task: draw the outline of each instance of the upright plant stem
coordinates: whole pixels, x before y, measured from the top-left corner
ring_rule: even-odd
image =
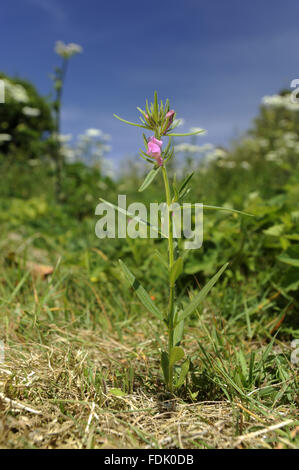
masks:
[[[60,202],[61,197],[62,179],[64,160],[61,151],[61,147],[59,139],[61,123],[61,106],[63,87],[66,73],[67,69],[68,60],[64,58],[62,66],[59,71],[58,82],[59,80],[59,85],[56,90],[55,109],[55,123],[56,153],[56,196],[57,202]]]
[[[168,356],[170,361],[171,354],[174,344],[173,345],[174,323],[174,295],[175,285],[171,283],[170,276],[174,261],[173,231],[172,217],[170,209],[171,203],[171,196],[168,175],[165,166],[163,166],[162,171],[165,189],[166,196],[166,200],[168,211],[168,242],[169,264],[169,294],[168,317]],[[173,367],[169,365],[169,389],[172,393],[173,385]]]

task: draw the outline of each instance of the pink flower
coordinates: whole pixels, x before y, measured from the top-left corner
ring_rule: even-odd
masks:
[[[175,114],[175,111],[173,110],[171,110],[166,113],[167,126],[164,132],[165,134],[166,132],[169,128],[173,122]]]
[[[156,158],[160,157],[161,155],[161,148],[163,143],[162,141],[157,139],[153,136],[148,141],[148,155],[153,157]]]
[[[161,156],[161,148],[163,143],[162,141],[157,139],[153,136],[148,141],[148,152],[147,150],[148,155],[155,158],[159,166],[162,166],[163,162],[163,160]]]

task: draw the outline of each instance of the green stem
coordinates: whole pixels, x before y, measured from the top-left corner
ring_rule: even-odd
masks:
[[[56,189],[56,198],[59,203],[61,199],[62,181],[62,177],[64,164],[64,160],[63,156],[61,152],[61,145],[59,139],[61,123],[61,107],[63,88],[64,83],[67,70],[68,60],[64,59],[61,67],[58,74],[57,78],[61,83],[61,87],[57,88],[55,101],[56,105],[55,110],[55,124],[56,144],[55,148],[56,156],[55,154],[56,168],[56,183],[55,181]]]
[[[169,208],[171,205],[171,197],[169,181],[167,173],[165,166],[163,166],[162,171],[165,189],[167,208],[168,206],[168,242],[169,264],[169,277],[174,263],[173,229],[172,218]],[[169,294],[168,317],[168,356],[170,360],[170,358],[173,347],[174,323],[174,293],[175,287],[169,279]],[[173,367],[169,367],[169,383],[168,385],[171,393],[173,389]]]

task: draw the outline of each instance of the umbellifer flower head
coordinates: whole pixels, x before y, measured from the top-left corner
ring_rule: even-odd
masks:
[[[56,41],[55,48],[55,52],[59,55],[65,59],[68,59],[74,55],[82,52],[83,49],[80,45],[73,43],[66,44],[61,41]]]

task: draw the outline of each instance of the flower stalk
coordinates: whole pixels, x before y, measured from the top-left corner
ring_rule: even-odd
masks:
[[[120,264],[126,278],[147,310],[160,319],[167,326],[168,344],[167,351],[161,351],[161,365],[166,386],[169,392],[172,393],[184,384],[189,369],[190,361],[180,345],[182,340],[185,319],[193,313],[219,278],[227,265],[223,266],[199,293],[195,295],[190,305],[183,309],[181,304],[176,303],[176,282],[183,270],[183,256],[177,256],[176,244],[174,242],[174,220],[172,204],[176,203],[180,207],[189,191],[188,184],[193,174],[187,176],[178,188],[175,176],[172,185],[172,192],[167,172],[167,164],[174,154],[174,148],[171,144],[171,137],[194,135],[204,133],[203,129],[196,128],[193,132],[182,134],[173,132],[180,122],[175,120],[175,110],[170,110],[169,101],[158,103],[157,93],[155,91],[154,102],[149,105],[147,100],[145,109],[137,108],[140,113],[140,123],[133,123],[115,115],[117,119],[127,124],[148,130],[154,135],[148,137],[143,133],[145,151],[140,150],[140,156],[147,162],[153,166],[138,191],[143,191],[153,182],[157,174],[161,171],[164,184],[165,196],[167,209],[166,214],[167,218],[168,260],[168,278],[169,292],[167,308],[164,313],[156,306],[146,291],[137,280],[121,259]],[[163,151],[163,140],[168,137],[168,143]]]
[[[55,73],[52,78],[54,83],[55,97],[52,107],[53,107],[54,120],[53,145],[53,159],[55,163],[55,190],[57,202],[61,202],[62,190],[62,182],[64,162],[64,158],[61,149],[60,135],[61,127],[61,112],[62,96],[69,59],[75,55],[82,52],[82,46],[73,43],[65,44],[61,41],[57,41],[55,45],[55,52],[62,58],[62,62],[61,66],[55,69]]]

